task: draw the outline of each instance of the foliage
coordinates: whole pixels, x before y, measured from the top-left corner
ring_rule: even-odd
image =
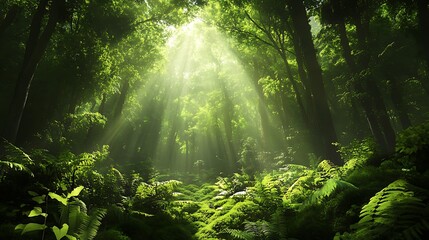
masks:
[[[241,150],[239,162],[241,166],[241,170],[243,173],[248,175],[252,177],[254,176],[260,167],[259,168],[258,163],[256,145],[256,141],[253,139],[249,137],[243,141],[243,145]]]
[[[399,136],[397,142],[396,151],[408,155],[416,154],[420,151],[427,151],[429,147],[429,123],[425,123],[417,126],[411,127],[403,131]]]
[[[216,184],[220,191],[217,196],[230,196],[238,192],[244,191],[249,184],[249,175],[245,174],[241,174],[235,173],[230,177],[218,177],[217,180]]]
[[[270,239],[271,234],[270,225],[268,222],[264,221],[259,221],[255,222],[245,222],[244,231],[235,229],[227,229],[226,232],[231,235],[234,239],[241,239],[246,240],[259,239],[263,240],[264,239]]]
[[[34,177],[33,173],[29,167],[34,164],[34,162],[29,155],[24,152],[23,150],[4,139],[3,145],[0,146],[5,148],[4,150],[5,152],[4,159],[0,159],[0,183],[6,176],[9,170],[24,172]]]
[[[170,206],[175,198],[176,194],[176,190],[179,185],[182,184],[180,181],[174,180],[162,182],[155,182],[151,184],[145,183],[141,183],[138,187],[135,195],[132,201],[132,209],[140,212],[143,214],[154,214],[163,210],[167,210]]]
[[[350,239],[363,239],[361,238],[374,239],[386,238],[393,239],[422,239],[429,232],[429,224],[427,221],[429,215],[428,206],[425,201],[428,197],[428,190],[417,187],[401,179],[391,183],[373,196],[367,204],[363,206],[360,215],[360,221],[350,227],[354,230],[351,234],[345,234],[343,238]]]
[[[329,197],[337,191],[346,191],[352,189],[357,189],[357,187],[350,183],[345,181],[331,178],[327,180],[323,186],[319,190],[315,191],[314,192],[311,197],[311,201],[314,202],[321,202],[324,198],[328,198]]]
[[[429,114],[429,58],[427,1],[370,1],[326,0],[321,1],[231,0],[156,0],[152,1],[58,0],[6,0],[0,2],[0,136],[6,138],[0,146],[0,239],[11,239],[304,239],[357,239],[426,239],[429,235],[428,210],[429,190]]]
[[[45,204],[46,212],[48,209],[48,200],[47,196],[61,204],[58,222],[61,226],[60,228],[54,225],[51,228],[57,240],[67,237],[69,239],[91,240],[96,236],[98,228],[101,224],[101,220],[105,214],[105,210],[101,209],[96,209],[88,216],[85,204],[78,199],[72,200],[70,199],[77,197],[83,189],[83,186],[79,186],[65,196],[65,197],[49,191],[48,195],[39,195],[33,191],[28,193],[33,196],[32,200],[39,204]],[[22,235],[29,232],[38,231],[42,231],[42,239],[44,239],[45,231],[48,227],[48,213],[43,211],[41,207],[34,207],[28,214],[29,219],[30,218],[41,216],[44,218],[43,224],[31,222],[26,224],[20,224],[15,227],[15,230],[20,230]],[[55,214],[50,213],[51,214],[55,216]]]

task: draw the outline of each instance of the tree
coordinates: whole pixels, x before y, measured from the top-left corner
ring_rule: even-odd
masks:
[[[38,65],[48,45],[50,39],[58,22],[63,21],[66,19],[68,13],[65,5],[65,1],[61,0],[57,1],[41,0],[33,16],[29,36],[27,41],[23,64],[15,88],[14,95],[10,104],[8,118],[3,131],[3,136],[11,142],[15,142],[28,96],[33,78]],[[48,19],[44,28],[42,28],[43,21],[47,15]]]
[[[395,133],[388,117],[387,110],[378,85],[373,78],[370,62],[374,60],[369,47],[369,36],[371,16],[370,17],[371,6],[355,1],[351,1],[346,6],[346,2],[338,0],[324,2],[327,4],[322,7],[322,18],[327,22],[336,24],[343,56],[354,79],[353,84],[354,89],[360,96],[359,101],[364,110],[369,126],[374,138],[380,149],[381,154],[390,153],[394,150],[395,142]],[[353,56],[346,28],[346,21],[349,19],[355,25],[357,42],[356,46],[358,54]]]
[[[316,52],[312,38],[310,24],[309,26],[306,10],[303,1],[299,0],[288,0],[287,5],[291,16],[296,38],[298,38],[303,55],[303,61],[306,68],[309,80],[310,90],[312,97],[316,121],[319,126],[317,129],[316,138],[320,143],[322,149],[317,153],[321,156],[329,159],[335,163],[341,164],[340,157],[335,148],[333,143],[337,142],[337,138],[335,130],[327,100],[321,69],[317,59]]]

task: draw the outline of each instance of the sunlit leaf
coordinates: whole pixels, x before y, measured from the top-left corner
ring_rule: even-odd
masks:
[[[70,240],[77,240],[77,238],[73,236],[69,235],[64,236],[66,237]]]
[[[75,197],[78,196],[83,189],[84,187],[82,186],[78,186],[80,187],[76,187],[72,192],[67,195],[67,198]]]
[[[43,230],[47,228],[47,226],[43,224],[33,223],[29,223],[27,224],[20,224],[15,227],[15,230],[20,230],[22,229],[21,235],[22,235],[28,232],[34,231]]]
[[[59,240],[66,236],[68,231],[69,227],[68,225],[64,223],[61,229],[60,230],[57,226],[53,226],[52,229],[54,233],[57,240]]]
[[[47,214],[42,212],[44,211],[39,207],[34,207],[33,210],[31,210],[28,216],[29,217],[33,217],[40,216],[47,217]]]
[[[61,196],[55,193],[51,192],[48,195],[53,199],[57,200],[58,201],[64,205],[67,206],[67,201],[68,199]]]

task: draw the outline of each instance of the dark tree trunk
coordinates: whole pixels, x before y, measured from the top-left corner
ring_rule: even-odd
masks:
[[[411,121],[407,112],[407,109],[404,103],[403,95],[400,84],[398,80],[395,76],[391,75],[389,77],[388,75],[390,82],[390,92],[393,105],[394,106],[401,125],[402,129],[405,129],[411,126]]]
[[[396,139],[395,132],[388,116],[386,107],[380,91],[374,79],[371,79],[371,74],[362,74],[359,80],[363,82],[363,87],[369,98],[379,124],[383,134],[385,146],[386,147],[381,149],[381,154],[389,154],[395,151],[394,150]],[[371,57],[368,50],[369,21],[365,16],[360,16],[360,15],[355,18],[355,23],[358,43],[357,46],[360,53],[357,57],[357,63],[359,74],[361,74],[364,70],[368,69]]]
[[[234,144],[233,137],[233,132],[232,121],[234,113],[234,106],[227,92],[226,86],[225,86],[223,82],[222,82],[220,87],[221,87],[223,95],[223,113],[222,115],[223,119],[222,119],[224,127],[226,141],[222,144],[225,145],[225,151],[228,162],[236,162],[237,160],[237,155]]]
[[[388,150],[388,146],[385,140],[383,131],[379,124],[379,122],[369,97],[365,92],[365,89],[360,79],[354,81],[353,87],[360,95],[359,99],[360,103],[364,110],[367,120],[369,127],[377,145],[384,151]],[[350,47],[349,41],[346,30],[344,21],[338,22],[338,30],[340,39],[340,43],[342,48],[342,54],[351,72],[354,77],[358,77],[360,71],[352,55],[352,51]]]
[[[429,38],[429,34],[428,36],[429,28],[429,11],[428,7],[429,1],[427,0],[416,0],[417,6],[417,12],[419,31],[418,39],[419,41],[420,47],[422,51],[422,56],[427,66],[427,70],[429,73],[429,44],[428,46]],[[421,79],[422,88],[423,87],[427,94],[429,94],[429,76],[424,77],[426,78]]]
[[[47,0],[42,0],[39,4],[38,8],[33,17],[28,40],[26,45],[26,49],[22,68],[19,74],[14,93],[9,109],[9,113],[3,135],[7,139],[11,142],[15,143],[22,117],[24,111],[34,74],[41,59],[47,47],[59,19],[58,10],[59,1],[53,1],[50,7],[48,21],[40,36],[42,21],[46,12]]]
[[[309,121],[309,116],[305,106],[299,86],[293,74],[286,54],[286,50],[275,44],[274,39],[272,45],[279,54],[280,55],[285,66],[286,74],[287,77],[291,83],[293,89],[295,93],[295,98],[299,108],[303,121],[306,126],[310,128]],[[281,84],[282,90],[280,94],[281,99],[282,103],[283,111],[286,115],[287,109],[287,101],[285,93],[286,93],[285,83],[283,81]],[[288,130],[288,126],[286,122],[286,116],[284,115],[281,119],[283,127],[285,134]],[[308,99],[308,91],[304,88],[305,95]],[[307,104],[309,102],[307,98]]]
[[[426,62],[429,72],[429,44],[428,46],[429,38],[429,34],[428,36],[429,28],[429,11],[428,7],[429,1],[427,0],[417,0],[417,13],[419,27],[419,31],[420,41],[423,52],[423,56]]]
[[[311,118],[311,107],[310,107],[306,109],[306,108],[302,99],[301,92],[299,88],[299,86],[294,77],[288,61],[285,55],[286,54],[282,54],[282,58],[285,64],[287,76],[290,81],[292,85],[292,87],[295,93],[295,97],[301,113],[302,119],[305,125],[306,126],[310,128],[310,125],[309,118]],[[282,96],[286,95],[286,90],[284,82],[282,85]],[[308,101],[308,92],[304,90],[305,94],[307,97],[307,106],[311,106]],[[285,105],[283,105],[284,107],[285,109]],[[282,100],[283,102],[283,97]]]
[[[295,36],[293,36],[298,38],[303,55],[303,61],[306,68],[314,104],[315,108],[315,118],[318,123],[317,134],[317,139],[320,145],[318,152],[317,152],[321,157],[326,158],[337,164],[342,164],[341,159],[333,143],[337,142],[337,138],[332,118],[328,104],[325,90],[323,80],[321,68],[318,62],[309,24],[307,14],[302,0],[287,0],[288,6],[291,15]]]

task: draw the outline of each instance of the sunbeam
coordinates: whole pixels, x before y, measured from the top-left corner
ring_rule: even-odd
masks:
[[[159,73],[158,79],[162,79],[165,88],[164,111],[160,132],[160,136],[155,157],[155,166],[174,171],[193,171],[195,164],[203,164],[208,169],[219,172],[231,172],[236,170],[239,151],[242,139],[247,137],[258,138],[259,120],[257,105],[258,105],[258,97],[247,75],[233,51],[231,50],[225,37],[213,27],[209,26],[200,18],[195,18],[193,21],[175,30],[167,44],[165,69]]]

